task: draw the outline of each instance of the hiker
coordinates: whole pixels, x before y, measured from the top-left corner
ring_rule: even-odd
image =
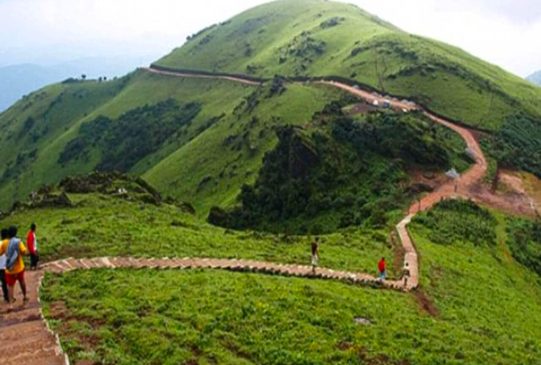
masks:
[[[30,270],[37,270],[39,259],[38,245],[36,235],[36,224],[32,223],[29,231],[27,234],[27,239],[26,243],[30,256]]]
[[[23,301],[24,303],[28,302],[26,287],[24,276],[25,271],[23,258],[28,252],[23,242],[17,238],[17,229],[15,226],[11,226],[8,230],[7,235],[7,239],[3,241],[0,247],[0,255],[6,254],[6,280],[8,288],[9,298],[9,303],[12,304],[16,301],[14,296],[15,284],[18,280],[23,294]]]
[[[312,273],[315,274],[319,261],[319,237],[316,237],[314,241],[312,241],[311,246],[311,257]]]
[[[382,257],[378,264],[379,278],[382,281],[386,279],[386,266],[385,257]]]
[[[402,272],[402,276],[404,280],[404,288],[407,288],[408,281],[410,277],[411,273],[409,267],[409,262],[406,261]]]
[[[6,274],[6,256],[7,255],[4,254],[0,255],[0,280],[1,282],[4,301],[9,304],[9,300],[8,289],[5,276]],[[1,238],[0,247],[4,241],[5,239],[7,242],[8,230],[6,229],[2,229],[1,232]]]

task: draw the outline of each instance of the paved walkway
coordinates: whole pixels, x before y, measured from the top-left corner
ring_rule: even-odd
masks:
[[[410,207],[408,214],[396,227],[404,252],[404,264],[408,264],[410,272],[409,280],[389,281],[381,282],[369,274],[341,271],[319,268],[314,275],[310,266],[283,264],[257,261],[203,258],[165,258],[161,259],[131,258],[118,258],[68,259],[52,262],[43,266],[41,270],[27,273],[27,282],[30,300],[25,306],[20,306],[9,312],[4,309],[0,312],[0,364],[51,365],[69,364],[69,359],[63,352],[57,335],[50,330],[42,314],[39,298],[39,290],[45,272],[60,273],[76,270],[84,270],[104,268],[196,269],[216,269],[247,272],[255,272],[267,274],[335,280],[356,284],[406,291],[414,290],[419,284],[419,273],[418,256],[413,242],[406,227],[418,212],[427,210],[440,200],[460,196],[468,197],[468,187],[480,180],[486,172],[487,163],[479,145],[469,130],[425,111],[424,114],[435,122],[453,130],[462,136],[470,150],[474,153],[476,160],[474,166],[463,175],[459,183],[460,189],[456,190],[454,182],[446,183]],[[420,108],[412,102],[400,101],[339,83],[322,81],[321,83],[340,88],[371,103],[375,100],[380,102],[389,101],[394,109],[409,111]],[[250,85],[258,85],[258,83],[236,77],[185,74],[166,71],[161,71],[150,68],[145,70],[149,72],[170,76],[192,78],[217,78]]]

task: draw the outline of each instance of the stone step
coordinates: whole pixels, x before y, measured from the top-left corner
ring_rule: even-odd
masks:
[[[13,325],[0,326],[0,344],[1,344],[7,341],[14,340],[18,338],[23,337],[30,336],[36,333],[41,333],[42,331],[46,331],[45,325],[41,319],[40,320],[30,321]],[[2,324],[6,323],[2,319]]]
[[[42,347],[35,350],[27,349],[27,351],[16,355],[12,355],[15,351],[9,351],[10,356],[6,356],[5,360],[1,358],[6,355],[4,354],[0,355],[0,363],[4,365],[65,365],[65,360],[63,355],[57,353],[57,348],[52,346],[50,347]]]

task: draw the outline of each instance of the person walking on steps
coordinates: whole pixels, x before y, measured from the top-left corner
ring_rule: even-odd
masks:
[[[379,278],[382,282],[383,281],[386,279],[386,266],[385,257],[381,257],[383,258],[379,261],[378,266]]]
[[[6,274],[6,256],[7,255],[4,254],[0,255],[0,278],[2,289],[3,294],[3,298],[6,303],[9,303],[9,297],[7,284],[5,276]],[[7,229],[2,229],[1,232],[1,237],[0,246],[2,245],[4,241],[7,241],[8,231]]]
[[[311,246],[311,258],[312,274],[316,274],[316,269],[318,265],[319,261],[319,237],[316,237],[314,241],[312,241]]]
[[[29,231],[27,234],[27,239],[26,243],[30,256],[30,270],[37,270],[38,266],[39,258],[38,245],[36,235],[36,224],[32,223]]]
[[[23,259],[23,255],[29,254],[23,242],[17,237],[17,229],[14,225],[8,229],[7,240],[3,241],[0,247],[0,255],[6,254],[6,280],[8,288],[9,298],[9,303],[12,304],[16,301],[14,294],[16,281],[18,281],[23,295],[23,303],[29,302],[28,301],[26,286],[24,274],[25,274],[25,268]]]
[[[404,282],[404,287],[406,290],[408,283],[409,279],[411,274],[409,266],[409,263],[406,261],[403,268],[402,275]]]

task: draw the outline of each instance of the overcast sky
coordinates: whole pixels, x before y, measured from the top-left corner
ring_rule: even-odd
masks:
[[[210,24],[222,21],[252,6],[266,2],[262,0],[197,0],[193,1],[167,0],[0,0],[0,66],[15,63],[31,62],[52,63],[76,57],[100,56],[107,55],[151,56],[157,58],[183,43],[186,36]],[[525,76],[541,68],[541,0],[351,0],[349,1],[407,31],[448,42],[521,76]]]

